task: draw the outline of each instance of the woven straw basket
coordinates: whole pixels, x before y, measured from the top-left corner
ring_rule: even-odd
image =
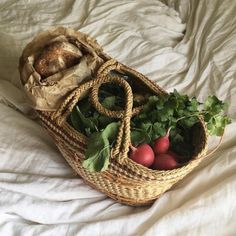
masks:
[[[205,156],[207,144],[207,131],[204,123],[199,117],[199,123],[193,134],[193,140],[195,148],[193,157],[189,163],[182,167],[173,170],[165,171],[152,170],[136,163],[131,160],[128,156],[130,141],[130,119],[141,111],[140,107],[133,108],[133,97],[132,90],[129,84],[123,79],[110,73],[112,71],[117,71],[123,74],[130,75],[134,83],[149,92],[155,95],[160,95],[166,92],[142,74],[120,63],[106,55],[101,49],[96,51],[105,62],[95,72],[92,80],[79,84],[77,88],[70,92],[56,111],[36,111],[43,125],[49,133],[62,154],[71,167],[82,177],[87,184],[100,191],[115,200],[121,203],[136,206],[148,205],[152,203],[165,192],[189,173],[202,161]],[[67,122],[67,118],[80,98],[85,91],[89,93],[93,106],[101,113],[110,117],[117,118],[120,120],[120,126],[117,138],[116,143],[111,152],[109,168],[105,171],[101,172],[90,172],[83,168],[82,163],[87,144],[87,137],[77,131]],[[124,110],[120,111],[114,111],[108,110],[101,105],[98,98],[98,92],[100,85],[113,81],[123,87],[126,95],[126,104]]]

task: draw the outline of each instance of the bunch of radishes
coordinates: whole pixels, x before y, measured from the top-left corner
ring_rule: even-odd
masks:
[[[177,154],[169,150],[170,143],[169,138],[170,129],[169,128],[166,134],[167,135],[157,138],[154,142],[153,148],[148,144],[142,144],[137,147],[133,147],[131,144],[131,149],[130,158],[134,161],[142,165],[153,169],[160,170],[171,170],[176,168],[179,167],[179,163],[177,162],[178,156]]]

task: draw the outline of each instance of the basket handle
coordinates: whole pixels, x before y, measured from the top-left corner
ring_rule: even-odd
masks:
[[[58,125],[62,125],[65,121],[68,116],[72,111],[74,107],[77,103],[83,92],[84,92],[92,88],[95,84],[96,80],[91,80],[81,85],[72,92],[66,98],[62,103],[59,108],[59,109],[52,113],[51,117]]]
[[[118,153],[118,159],[121,163],[125,158],[129,150],[130,138],[130,120],[133,115],[139,112],[141,108],[137,107],[136,109],[132,110],[133,104],[133,95],[132,90],[129,84],[123,79],[118,76],[110,76],[109,73],[111,70],[118,69],[119,63],[112,59],[103,64],[99,70],[95,79],[82,84],[77,88],[66,98],[57,111],[52,114],[52,119],[56,121],[56,123],[60,125],[65,121],[67,117],[72,111],[74,107],[77,103],[83,92],[91,89],[91,99],[92,103],[97,110],[101,113],[105,115],[110,117],[122,119],[121,124],[119,128],[115,146],[112,151],[112,156],[117,156]],[[99,87],[103,84],[110,82],[115,82],[124,88],[126,99],[125,106],[124,110],[116,111],[109,110],[102,106],[99,101],[98,94]]]
[[[129,85],[126,81],[115,75],[111,77],[109,75],[110,70],[119,70],[123,66],[115,60],[111,59],[103,64],[99,69],[97,73],[96,79],[87,82],[82,84],[72,92],[66,98],[60,106],[59,109],[52,114],[52,119],[56,121],[60,125],[65,121],[67,117],[72,111],[82,94],[84,92],[92,88],[91,98],[94,106],[100,113],[114,118],[122,118],[124,115],[124,111],[112,111],[105,108],[100,104],[98,97],[98,89],[102,83],[115,82],[123,86],[126,91]],[[138,106],[140,107],[135,107],[132,111],[132,116],[137,115],[141,110],[143,106]]]
[[[119,71],[122,66],[121,64],[113,59],[111,59],[102,65],[99,69],[97,73],[97,78],[99,79],[99,83],[98,80],[94,86],[93,86],[91,94],[91,101],[93,105],[100,113],[109,117],[116,118],[123,118],[125,115],[127,108],[127,103],[132,101],[133,104],[133,95],[132,90],[129,84],[123,79],[116,75],[114,75],[110,76],[109,73],[110,71],[115,70]],[[124,88],[125,93],[126,97],[126,105],[125,110],[118,111],[114,111],[107,109],[104,106],[103,107],[99,101],[99,95],[98,97],[99,88],[101,85],[110,82],[115,82]],[[129,115],[133,116],[137,114],[141,111],[142,107],[143,106],[138,106],[140,107],[135,107]]]
[[[120,70],[121,64],[113,59],[102,65],[98,71],[97,76],[97,83],[93,86],[91,94],[91,101],[93,105],[96,109],[98,111],[102,114],[110,117],[122,119],[121,124],[119,128],[115,146],[112,151],[112,156],[116,156],[121,164],[126,157],[129,150],[130,142],[130,120],[132,116],[138,113],[141,109],[141,107],[138,107],[132,110],[133,104],[133,95],[132,90],[128,82],[116,75],[109,76],[109,72],[113,70]],[[106,108],[99,102],[98,92],[101,85],[108,82],[116,82],[124,88],[125,95],[126,99],[125,106],[124,110],[118,111],[113,111]]]
[[[127,91],[130,95],[132,92],[132,89],[127,89],[127,86],[131,87],[130,86],[125,80],[116,75],[112,75],[112,77],[109,75],[110,71],[115,70],[120,72],[121,71],[127,71],[127,69],[125,66],[114,59],[111,59],[102,65],[99,69],[97,73],[97,78],[110,78],[112,79],[107,82],[116,82],[124,88],[126,94]],[[109,110],[102,106],[99,100],[98,94],[99,88],[103,82],[101,83],[96,83],[96,85],[92,88],[91,99],[92,102],[94,107],[102,114],[113,118],[121,118],[124,116],[125,110],[123,111],[115,111]],[[143,106],[142,105],[132,109],[132,113],[131,116],[134,116],[138,114],[142,110]],[[139,75],[135,75],[138,76],[139,78]],[[125,94],[128,96],[130,96],[129,95]],[[133,96],[132,99],[133,101]],[[129,98],[127,101],[128,102]]]
[[[112,151],[112,156],[117,156],[120,163],[125,159],[129,150],[130,142],[130,121],[131,117],[137,114],[142,110],[142,106],[136,107],[133,110],[133,95],[132,90],[128,82],[116,75],[109,75],[110,71],[114,70],[121,71],[127,71],[134,74],[139,78],[144,80],[143,75],[137,72],[130,69],[122,64],[118,62],[114,59],[111,59],[104,63],[99,69],[97,73],[96,79],[87,82],[82,84],[77,88],[66,98],[57,111],[52,114],[52,118],[57,124],[61,125],[72,111],[74,107],[77,103],[82,94],[86,91],[91,90],[91,101],[93,105],[100,113],[110,117],[122,119],[119,129],[115,145]],[[98,94],[99,88],[103,83],[107,83],[109,82],[116,82],[124,88],[126,97],[126,101],[124,110],[116,111],[110,110],[103,107],[99,101]],[[152,82],[146,79],[150,87],[155,91],[158,89],[152,84]],[[158,91],[162,91],[160,87]]]

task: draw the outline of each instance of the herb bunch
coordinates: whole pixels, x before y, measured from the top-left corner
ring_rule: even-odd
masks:
[[[199,117],[202,116],[207,125],[208,131],[210,135],[222,136],[226,125],[232,121],[225,115],[223,115],[227,105],[221,101],[215,96],[209,96],[203,104],[197,101],[196,97],[190,98],[186,95],[181,95],[175,89],[172,93],[160,96],[151,96],[148,100],[140,114],[132,119],[131,128],[131,136],[132,142],[135,146],[141,143],[148,143],[152,144],[154,140],[161,136],[165,135],[167,130],[171,127],[170,137],[171,145],[171,149],[175,151],[180,155],[184,157],[185,160],[190,158],[193,153],[194,148],[192,144],[192,134],[193,128],[199,121]]]
[[[138,99],[134,101],[135,106],[145,103],[141,112],[136,116],[131,119],[131,141],[134,146],[144,143],[152,144],[154,140],[161,136],[165,135],[167,129],[171,128],[170,137],[171,145],[171,149],[183,157],[183,162],[188,161],[192,156],[194,148],[191,141],[192,137],[193,128],[199,121],[199,116],[203,117],[210,135],[222,136],[226,125],[232,121],[224,114],[227,105],[221,101],[215,96],[209,96],[204,103],[199,103],[195,97],[190,98],[186,95],[181,95],[175,89],[174,92],[158,96],[141,96],[143,99],[140,100],[140,95],[133,97]],[[85,135],[89,138],[88,145],[85,155],[85,159],[83,163],[84,167],[91,171],[103,171],[108,168],[109,162],[110,150],[114,145],[119,127],[119,120],[99,114],[92,106],[88,97],[78,102],[71,114],[68,121],[74,128]],[[101,86],[99,93],[100,102],[106,108],[112,110],[122,110],[125,104],[124,97],[124,92],[122,88],[112,83]]]

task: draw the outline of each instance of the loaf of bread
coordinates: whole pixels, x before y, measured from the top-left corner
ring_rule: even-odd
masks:
[[[62,27],[57,27],[41,32],[37,35],[26,45],[20,58],[19,65],[20,77],[30,104],[34,109],[44,111],[56,111],[64,101],[66,96],[67,96],[83,82],[90,80],[94,78],[98,69],[105,62],[103,61],[111,59],[103,53],[101,46],[98,45],[96,41],[85,34],[74,30]],[[81,100],[84,95],[81,94]]]
[[[42,79],[43,79],[52,75],[60,71],[64,70],[73,66],[79,63],[81,56],[82,58],[82,53],[80,49],[74,45],[68,42],[52,42],[52,43],[46,46],[35,61],[34,66],[35,70],[40,74]]]

